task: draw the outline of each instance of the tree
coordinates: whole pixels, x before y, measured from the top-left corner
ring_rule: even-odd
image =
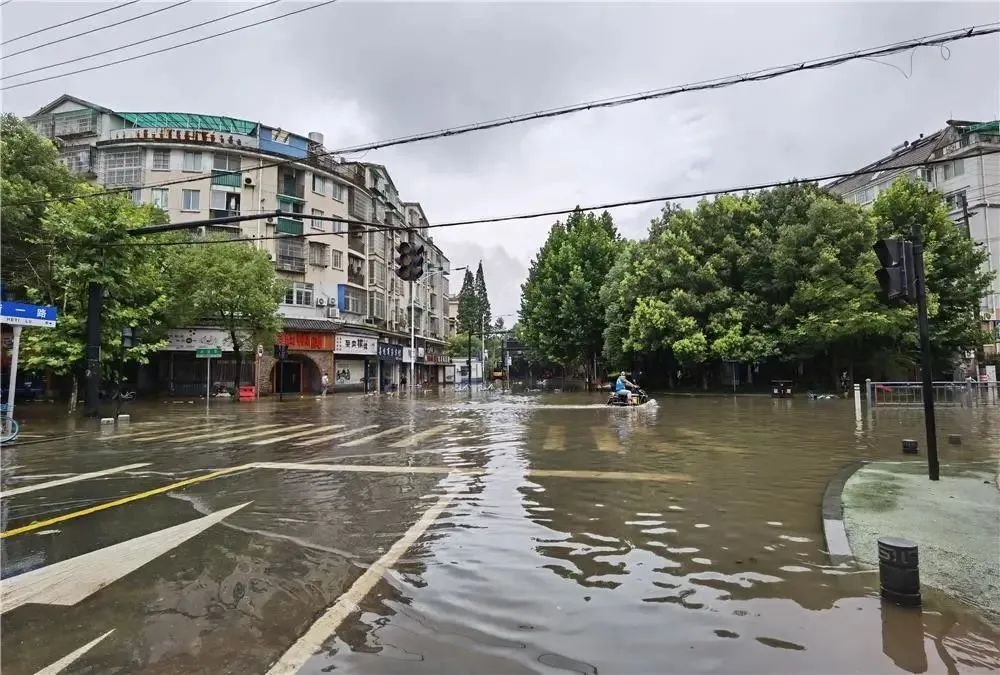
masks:
[[[27,287],[26,293],[30,301],[58,306],[60,316],[55,328],[27,333],[23,343],[24,364],[29,369],[47,369],[57,375],[71,375],[73,379],[72,399],[75,403],[76,382],[84,366],[86,339],[85,331],[89,284],[97,283],[104,287],[101,342],[103,376],[119,387],[127,364],[146,364],[151,354],[165,346],[164,334],[169,325],[168,307],[170,292],[165,273],[168,265],[160,249],[146,245],[164,239],[163,234],[140,242],[129,238],[128,230],[162,221],[162,212],[149,206],[136,206],[125,196],[113,195],[49,204],[39,226],[26,240],[28,246],[44,247],[49,251],[43,264],[35,262],[32,276],[37,283]],[[122,341],[125,328],[137,334],[140,338],[128,346]],[[79,185],[78,190],[84,192],[95,189]]]
[[[458,332],[463,333],[471,333],[479,330],[479,322],[478,299],[476,295],[475,283],[472,271],[467,269],[464,276],[462,288],[459,294],[458,320]]]
[[[185,326],[203,322],[217,325],[229,334],[236,361],[235,391],[241,384],[242,353],[253,351],[255,344],[271,345],[281,328],[281,318],[278,312],[279,304],[286,291],[286,284],[276,277],[273,264],[266,252],[243,243],[211,241],[182,247],[174,257],[170,276],[176,299],[171,311],[177,323]]]
[[[483,271],[482,261],[480,260],[475,277],[475,294],[477,305],[477,312],[480,328],[485,327],[489,327],[491,323],[491,311],[489,299]]]
[[[493,328],[498,331],[504,329],[504,321],[503,317],[497,317],[494,322]]]
[[[38,242],[39,227],[49,205],[39,201],[79,191],[80,181],[58,162],[58,151],[52,142],[36,134],[32,128],[11,114],[4,114],[0,120],[0,220],[4,226],[0,230],[0,247],[3,253],[2,282],[6,292],[18,296],[29,287],[39,288],[51,286],[52,280],[46,273],[48,255],[52,248]]]
[[[564,224],[557,222],[530,267],[528,279],[522,287],[520,320],[525,341],[534,354],[567,367],[576,364],[591,366],[603,346],[606,318],[601,299],[601,288],[614,263],[621,244],[610,215],[605,212],[600,216],[575,210]]]

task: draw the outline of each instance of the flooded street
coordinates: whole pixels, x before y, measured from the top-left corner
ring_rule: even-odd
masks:
[[[825,485],[846,465],[861,458],[924,462],[921,411],[886,408],[855,414],[853,402],[745,397],[665,398],[639,409],[608,409],[599,395],[478,396],[450,395],[382,399],[340,396],[289,402],[136,405],[131,425],[109,430],[45,422],[45,410],[29,411],[23,428],[30,442],[4,451],[2,670],[13,675],[35,673],[65,657],[66,673],[693,673],[996,672],[1000,667],[1000,620],[925,587],[922,612],[881,607],[877,574],[848,563],[834,563],[826,552],[821,513]],[[941,464],[995,464],[1000,456],[1000,408],[940,409],[939,434],[962,434],[962,444],[941,446]],[[901,438],[919,438],[922,454],[914,459],[900,453]]]

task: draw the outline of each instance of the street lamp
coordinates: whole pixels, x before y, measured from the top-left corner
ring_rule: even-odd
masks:
[[[410,334],[411,339],[410,352],[409,383],[411,391],[415,388],[414,378],[414,373],[416,356],[415,339],[415,295],[412,282],[410,288]],[[467,270],[468,266],[463,266],[447,270],[443,267],[431,270],[427,274],[423,276],[424,282],[434,274],[447,274],[451,271]],[[471,382],[471,364],[470,366],[470,384]]]

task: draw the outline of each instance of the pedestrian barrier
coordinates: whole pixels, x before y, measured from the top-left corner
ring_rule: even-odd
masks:
[[[994,405],[1000,404],[1000,395],[998,395],[998,382],[974,382],[936,381],[931,384],[934,405],[968,407]],[[868,405],[877,406],[923,406],[923,387],[921,382],[913,381],[875,381],[867,380],[866,384]]]

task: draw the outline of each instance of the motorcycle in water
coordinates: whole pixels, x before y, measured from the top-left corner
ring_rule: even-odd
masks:
[[[631,397],[626,397],[625,394],[612,391],[608,400],[607,405],[612,406],[629,407],[638,406],[648,402],[649,398],[645,391],[641,388],[637,388],[632,391]]]

